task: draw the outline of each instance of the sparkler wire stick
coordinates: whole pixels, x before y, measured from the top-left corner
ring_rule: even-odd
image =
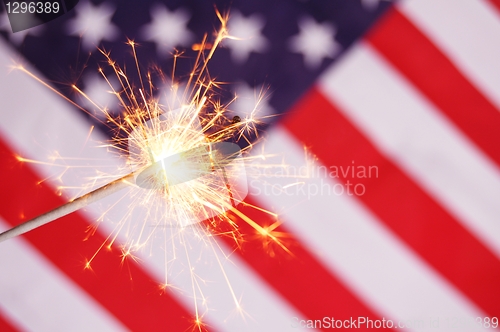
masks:
[[[226,142],[219,142],[212,144],[199,146],[177,154],[172,155],[153,163],[145,168],[139,169],[132,172],[107,184],[52,210],[12,228],[0,234],[0,242],[25,233],[71,213],[134,184],[143,188],[156,189],[171,186],[201,177],[219,169],[225,174],[224,167],[230,164],[238,155],[241,151],[237,144]],[[165,164],[170,165],[165,168]]]
[[[137,172],[132,172],[101,187],[96,189],[65,204],[23,223],[12,228],[4,232],[0,233],[0,242],[2,242],[13,237],[23,234],[41,226],[56,220],[71,213],[121,190],[129,186],[134,183],[134,177]]]

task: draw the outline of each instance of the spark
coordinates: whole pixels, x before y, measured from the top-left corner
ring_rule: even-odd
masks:
[[[282,189],[286,189],[291,187],[305,184],[305,182],[304,181],[300,181],[300,182],[291,183],[286,185],[282,187]]]
[[[224,83],[213,79],[208,71],[209,63],[223,39],[233,39],[227,28],[228,15],[216,11],[221,26],[211,41],[206,34],[200,42],[191,47],[198,52],[191,72],[183,89],[175,77],[177,65],[184,53],[174,50],[171,77],[167,77],[159,67],[144,71],[141,67],[138,54],[140,45],[130,39],[126,40],[132,51],[136,73],[139,78],[138,87],[133,84],[126,71],[114,61],[110,51],[100,48],[101,53],[119,84],[119,88],[114,88],[104,69],[99,66],[98,71],[109,85],[110,91],[118,100],[121,110],[120,116],[112,116],[109,110],[99,105],[75,84],[70,85],[74,92],[90,102],[95,110],[105,115],[104,119],[77,104],[21,65],[15,65],[14,68],[28,75],[70,103],[112,129],[115,135],[110,142],[102,143],[102,147],[115,153],[122,158],[126,156],[125,166],[99,173],[88,180],[81,192],[87,192],[97,187],[117,185],[113,192],[120,190],[125,193],[106,209],[87,230],[87,237],[95,233],[100,223],[126,202],[130,203],[105,240],[95,252],[84,264],[85,270],[92,270],[92,262],[102,249],[110,250],[119,238],[122,264],[129,258],[137,264],[140,260],[137,253],[152,245],[159,234],[163,237],[162,247],[165,251],[165,282],[159,285],[159,290],[166,291],[176,289],[168,279],[170,266],[182,256],[186,258],[195,310],[194,327],[200,331],[204,328],[203,313],[198,304],[206,305],[207,299],[203,293],[203,281],[195,272],[195,263],[189,256],[188,235],[210,247],[222,272],[237,311],[243,315],[244,311],[215,248],[220,248],[213,235],[229,236],[239,248],[244,240],[238,229],[238,223],[242,221],[252,227],[266,248],[272,253],[271,244],[275,244],[285,252],[291,254],[283,241],[287,234],[275,230],[281,225],[277,214],[244,202],[247,191],[238,183],[245,182],[245,162],[268,159],[264,152],[250,157],[249,152],[257,144],[252,138],[260,139],[259,128],[263,121],[259,117],[259,107],[268,92],[264,87],[258,93],[256,106],[243,118],[230,115],[229,107],[235,98],[224,104],[217,95]],[[158,89],[153,83],[153,77],[158,77],[164,82],[169,82],[179,106],[173,109],[173,105],[162,105],[154,95]],[[277,220],[274,224],[262,226],[235,207],[240,204],[268,214]],[[214,148],[219,143],[244,141],[246,146],[231,156],[231,162],[227,163],[218,155],[220,151]],[[172,178],[185,176],[187,162],[209,168],[202,176],[172,185]],[[63,168],[63,174],[69,167],[61,155],[55,154],[48,163],[17,156],[18,162],[40,164]],[[95,127],[90,127],[84,146],[90,138]],[[145,174],[147,189],[138,179]],[[76,202],[87,195],[74,197],[69,202]],[[59,194],[68,186],[59,186]],[[283,163],[270,167],[284,167]],[[300,183],[288,184],[284,189]]]

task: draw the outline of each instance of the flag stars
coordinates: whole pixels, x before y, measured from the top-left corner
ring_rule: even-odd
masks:
[[[260,15],[256,14],[246,17],[236,10],[231,16],[228,23],[229,34],[236,39],[227,39],[224,43],[230,50],[234,62],[241,64],[245,63],[252,52],[259,53],[263,53],[268,50],[269,42],[262,34],[262,30],[265,24],[265,20]]]
[[[289,47],[292,52],[297,53],[302,53],[306,67],[312,70],[318,68],[321,64],[324,58],[333,58],[341,50],[341,46],[335,40],[336,29],[333,25],[327,22],[321,23],[316,22],[312,17],[304,17],[299,20],[299,34],[292,37],[289,41]]]
[[[82,96],[81,105],[90,111],[92,111],[95,116],[101,120],[106,119],[106,114],[99,110],[97,106],[102,109],[106,110],[106,112],[114,114],[113,112],[118,108],[118,97],[113,93],[112,89],[102,76],[96,73],[92,73],[84,77],[84,83],[85,87],[84,92],[88,99],[83,97]],[[119,85],[111,78],[111,83],[115,88]]]
[[[81,36],[83,49],[90,50],[96,47],[103,40],[113,41],[119,34],[119,29],[110,21],[115,11],[113,7],[107,3],[103,3],[99,5],[95,5],[88,1],[86,2],[81,2],[76,8],[76,17],[67,23],[70,34]]]
[[[170,83],[163,83],[159,84],[160,88],[159,87],[158,102],[163,108],[165,108],[168,110],[174,110],[179,108],[185,103],[183,99],[183,95],[187,88],[185,82],[176,82],[172,84]]]
[[[234,102],[230,105],[230,109],[236,113],[241,119],[250,119],[257,118],[264,122],[268,121],[268,118],[276,112],[270,105],[268,101],[270,96],[264,86],[253,88],[244,82],[241,82],[236,85],[234,90],[236,98]]]
[[[155,42],[157,47],[158,53],[163,56],[167,55],[170,52],[177,46],[189,46],[194,37],[187,27],[187,25],[190,19],[190,15],[183,9],[178,9],[175,11],[171,11],[164,5],[158,5],[153,6],[151,12],[152,21],[141,29],[141,36],[147,40]]]

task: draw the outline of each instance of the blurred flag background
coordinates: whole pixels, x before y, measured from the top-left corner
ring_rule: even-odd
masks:
[[[249,179],[249,203],[278,213],[281,224],[276,230],[292,254],[264,242],[245,222],[237,221],[245,240],[239,248],[223,236],[216,240],[228,257],[218,254],[234,292],[234,298],[211,253],[200,255],[206,248],[193,242],[189,249],[198,260],[196,267],[203,278],[207,308],[201,304],[204,328],[210,331],[296,331],[308,326],[328,330],[332,320],[350,320],[343,328],[391,330],[386,320],[412,331],[482,331],[497,328],[500,311],[500,8],[499,0],[410,0],[395,2],[380,0],[284,1],[81,1],[71,12],[47,24],[13,34],[3,7],[0,25],[0,229],[4,230],[59,205],[73,195],[71,188],[59,196],[53,168],[43,163],[21,163],[15,156],[46,162],[55,151],[64,157],[82,160],[91,168],[117,164],[113,157],[88,142],[108,139],[112,131],[20,71],[9,69],[13,62],[22,63],[63,94],[93,112],[93,106],[75,94],[70,85],[75,84],[99,104],[119,115],[120,108],[96,68],[104,61],[96,48],[103,46],[117,63],[131,69],[135,66],[127,38],[137,41],[139,62],[145,67],[156,65],[170,71],[173,49],[186,50],[178,71],[187,74],[195,54],[190,47],[218,27],[214,6],[223,12],[230,9],[229,32],[242,40],[226,40],[209,65],[212,76],[227,83],[227,93],[240,96],[230,109],[245,118],[261,91],[268,91],[260,107],[262,115],[271,115],[262,129],[270,165],[282,160],[293,170],[316,169],[298,185],[287,188],[293,179],[268,175],[260,181]],[[88,240],[85,231],[99,217],[96,207],[90,207],[15,239],[0,244],[0,331],[185,331],[194,328],[195,310],[188,290],[190,282],[176,276],[165,293],[160,288],[165,273],[161,246],[123,263],[118,244],[97,254],[90,270],[84,270],[85,262],[105,240],[111,228],[104,222]],[[276,218],[248,206],[239,209],[264,227],[276,223]],[[169,86],[155,81],[159,100],[169,101]],[[76,186],[80,180],[69,173],[65,179]],[[235,297],[245,314],[235,307]]]

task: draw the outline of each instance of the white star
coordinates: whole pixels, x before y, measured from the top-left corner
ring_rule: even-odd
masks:
[[[369,10],[371,10],[376,9],[381,1],[392,1],[390,0],[361,0],[362,5]]]
[[[264,122],[268,121],[270,116],[276,112],[269,104],[268,101],[270,96],[268,92],[268,89],[263,86],[253,88],[243,81],[235,85],[235,91],[236,99],[229,107],[234,113],[244,119],[256,119]]]
[[[304,17],[299,22],[299,27],[300,31],[298,35],[293,36],[290,40],[289,46],[291,51],[297,53],[302,53],[304,58],[305,64],[309,69],[314,69],[320,66],[323,58],[327,57],[332,58],[340,51],[341,47],[335,40],[336,28],[331,24],[326,22],[320,24],[310,17]]]
[[[229,39],[225,40],[224,45],[226,45],[230,48],[232,57],[234,61],[240,63],[240,64],[245,62],[251,52],[262,53],[266,51],[269,43],[266,38],[262,35],[261,31],[265,24],[264,19],[260,16],[256,14],[245,18],[241,13],[236,11],[231,16],[228,23],[229,34],[238,39]]]
[[[97,104],[100,108],[105,109],[111,114],[115,114],[118,106],[118,100],[111,88],[101,75],[96,73],[86,75],[83,80],[85,87],[83,91],[92,101],[92,102],[82,96],[81,101],[81,105],[89,111],[93,111],[93,114],[100,119],[105,119],[106,115],[97,108],[93,103]],[[118,87],[117,81],[111,78],[110,82],[115,89]]]
[[[23,42],[27,35],[32,35],[39,36],[43,32],[44,26],[42,25],[36,26],[32,28],[13,33],[12,34],[12,30],[10,26],[10,22],[8,18],[7,13],[4,11],[0,16],[0,29],[7,32],[9,36],[9,40],[11,40],[14,44],[19,45]]]
[[[71,34],[81,36],[83,46],[86,50],[90,50],[97,46],[104,39],[109,41],[113,40],[118,36],[119,32],[118,28],[110,21],[115,11],[113,7],[107,3],[103,3],[95,6],[90,2],[86,2],[80,2],[79,6],[76,7],[76,17],[68,22],[67,26]]]
[[[161,105],[162,109],[166,111],[171,110],[175,110],[179,108],[186,103],[182,98],[184,94],[186,88],[186,84],[184,82],[178,83],[177,82],[173,84],[169,83],[162,83],[160,86],[158,96],[158,103]]]
[[[158,52],[162,55],[166,55],[173,50],[174,47],[179,46],[189,46],[193,38],[193,34],[188,30],[187,26],[190,16],[185,10],[181,9],[171,12],[165,5],[156,5],[152,7],[151,13],[152,21],[141,29],[141,33],[143,37],[150,41],[154,41],[156,43]]]

